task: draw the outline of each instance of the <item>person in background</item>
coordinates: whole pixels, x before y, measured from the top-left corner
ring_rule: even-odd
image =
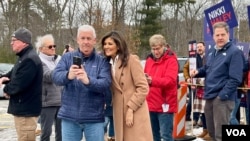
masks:
[[[57,116],[59,109],[61,105],[61,98],[62,86],[58,86],[53,83],[52,78],[52,74],[56,66],[61,58],[61,56],[56,54],[56,46],[54,41],[54,37],[50,34],[45,34],[47,35],[37,37],[37,40],[35,44],[40,58],[42,62],[43,66],[43,83],[42,104],[42,110],[40,116],[41,132],[42,130],[40,140],[43,141],[49,141],[51,136],[53,123],[55,123],[55,141],[60,141],[62,140],[61,133],[61,121]]]
[[[114,125],[113,120],[113,112],[112,97],[111,90],[109,89],[107,89],[105,93],[108,93],[106,94],[105,113],[105,118],[104,129],[104,133],[107,133],[107,141],[115,141]]]
[[[173,126],[174,114],[177,110],[178,105],[177,102],[177,83],[178,67],[178,63],[176,55],[170,48],[166,48],[167,44],[165,37],[159,34],[154,34],[156,35],[151,36],[149,40],[149,44],[151,48],[151,54],[147,57],[144,70],[148,83],[150,89],[146,99],[149,107],[151,123],[154,141],[161,141],[162,138],[165,141],[174,141],[172,134],[173,132]]]
[[[187,94],[188,100],[186,108],[186,113],[185,120],[187,121],[191,121],[191,119],[192,121],[191,116],[193,116],[193,119],[196,117],[194,112],[193,115],[191,115],[192,109],[192,101],[191,100],[193,95],[194,98],[192,90],[190,85],[188,85],[188,96]],[[185,67],[185,64],[184,65]]]
[[[186,121],[190,121],[193,120],[193,126],[197,126],[198,124],[198,123],[200,116],[198,112],[194,112],[192,110],[192,108],[196,93],[195,95],[195,89],[192,89],[190,84],[189,86],[188,84],[188,91],[189,91],[188,95],[189,97],[186,110]],[[187,83],[191,83],[191,80],[189,72],[189,60],[187,60],[183,67],[183,75],[185,79],[185,80]],[[192,114],[191,114],[192,112],[194,113]],[[192,120],[191,118],[192,115]],[[193,102],[192,101],[193,98]]]
[[[41,119],[39,115],[37,123],[37,128],[35,134],[36,132],[36,136],[40,136],[41,134]],[[70,44],[66,44],[68,45],[65,45],[65,50],[64,48],[63,54],[68,53],[66,52],[74,51],[74,49]],[[57,56],[60,58],[62,57],[58,55],[54,55]],[[59,119],[57,118],[57,120],[61,120]],[[37,50],[38,52],[40,51],[38,50]]]
[[[204,112],[205,103],[205,99],[203,99],[204,91],[204,87],[202,86],[196,86],[198,87],[192,86],[195,93],[193,106],[194,118],[194,124],[192,125],[196,126],[198,123],[199,118],[201,119],[203,130],[202,132],[198,137],[206,139],[209,139],[209,137],[207,129],[206,120]],[[197,51],[196,62],[196,67],[198,68],[202,67],[205,63],[205,43],[203,42],[198,42],[197,44],[197,48],[196,53]],[[186,82],[190,83],[192,82],[191,79],[192,79],[189,74],[190,74],[189,71],[190,70],[189,65],[189,61],[187,61],[183,68],[183,73],[186,80]],[[193,80],[197,80],[196,84],[200,85],[204,85],[204,79],[202,78],[197,78]]]
[[[67,53],[68,52],[74,51],[74,49],[70,44],[66,44],[65,46],[65,50],[64,48],[63,54]]]
[[[0,88],[3,83],[7,83],[6,84],[3,90],[5,97],[9,99],[8,113],[14,115],[14,121],[17,134],[18,141],[35,141],[36,139],[35,131],[37,126],[37,119],[41,112],[41,108],[42,102],[41,103],[42,87],[43,71],[42,67],[42,63],[36,52],[31,44],[32,34],[28,29],[24,28],[18,28],[12,35],[11,40],[11,44],[13,52],[18,56],[16,63],[10,72],[6,74],[1,76],[0,81]]]
[[[146,100],[145,101],[148,91],[148,85],[138,56],[130,54],[128,46],[124,37],[119,31],[112,31],[105,34],[101,41],[101,46],[105,56],[110,59],[110,63],[112,68],[112,95],[113,111],[114,119],[115,137],[117,141],[153,141],[152,133],[151,129],[149,113]]]
[[[210,135],[214,141],[222,141],[222,125],[229,125],[230,115],[234,107],[237,94],[237,87],[241,84],[242,80],[243,73],[244,57],[242,51],[237,48],[233,42],[229,40],[229,27],[227,23],[223,22],[218,22],[213,25],[213,37],[215,44],[214,48],[210,48],[207,55],[206,60],[206,64],[197,70],[191,70],[191,77],[205,77],[205,88],[204,99],[206,100],[205,109],[204,108],[206,119],[207,129]]]
[[[78,28],[77,35],[77,41],[79,48],[73,51],[64,54],[54,70],[52,74],[52,79],[55,84],[60,86],[64,86],[62,94],[62,98],[61,107],[59,111],[58,116],[62,121],[62,141],[70,141],[74,138],[74,141],[78,141],[82,140],[84,134],[86,141],[104,141],[104,115],[105,95],[104,90],[110,88],[111,82],[111,74],[110,65],[107,59],[97,53],[95,49],[96,39],[96,34],[95,30],[92,26],[88,25],[83,25]],[[76,58],[77,64],[73,63],[73,58]]]
[[[241,101],[244,97],[247,91],[247,90],[242,89],[238,89],[237,94],[237,98],[235,100],[235,105],[230,115],[230,124],[233,125],[239,125],[240,123],[240,111]],[[241,86],[238,87],[245,87],[241,85]],[[244,91],[246,92],[243,92]]]
[[[242,82],[240,86],[239,85],[240,89],[238,89],[237,94],[237,98],[235,100],[235,105],[233,111],[231,113],[230,120],[230,124],[233,125],[239,125],[240,123],[241,114],[240,113],[240,108],[241,106],[246,108],[246,120],[248,115],[247,112],[246,98],[248,90],[246,89],[248,84],[247,85],[248,77],[248,71],[249,67],[248,64],[249,66],[248,59],[246,58],[244,58],[244,62],[243,75]]]

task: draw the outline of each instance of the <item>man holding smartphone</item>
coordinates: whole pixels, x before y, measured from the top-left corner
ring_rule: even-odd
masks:
[[[70,141],[73,139],[76,141],[82,140],[83,132],[86,139],[86,141],[104,141],[104,131],[103,127],[104,123],[104,111],[105,97],[104,90],[109,89],[111,84],[111,74],[110,65],[108,61],[102,56],[97,53],[94,47],[96,43],[96,35],[95,30],[92,26],[88,25],[83,25],[78,28],[77,41],[79,48],[74,51],[66,53],[67,54],[63,55],[60,61],[56,67],[52,75],[53,82],[64,87],[62,94],[62,102],[61,107],[57,116],[62,119],[62,141]]]

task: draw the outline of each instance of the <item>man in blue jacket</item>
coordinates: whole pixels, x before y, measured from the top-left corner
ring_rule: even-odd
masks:
[[[237,48],[229,39],[229,27],[227,23],[223,22],[218,22],[213,25],[213,38],[215,42],[215,47],[208,50],[207,58],[206,63],[203,67],[197,70],[191,70],[191,76],[200,77],[205,77],[205,90],[204,99],[206,100],[205,109],[205,113],[208,131],[213,140],[218,141],[222,141],[222,125],[226,125],[229,124],[230,114],[234,107],[234,102],[236,98],[237,94],[237,87],[241,84],[243,72],[244,57],[242,51]]]
[[[41,103],[42,87],[42,82],[43,74],[42,63],[36,52],[33,48],[31,42],[31,38],[32,34],[28,29],[24,28],[20,28],[14,32],[11,38],[11,43],[12,49],[18,57],[18,59],[12,70],[0,78],[0,87],[3,82],[7,83],[3,90],[6,98],[10,98],[9,102],[8,113],[14,115],[14,120],[16,131],[17,131],[18,141],[35,141],[36,137],[35,132],[37,124],[37,117],[40,115],[42,102]]]
[[[89,25],[83,25],[78,28],[77,38],[77,42],[79,46],[77,50],[64,54],[54,70],[52,77],[55,84],[59,85],[64,86],[62,94],[62,98],[61,107],[57,116],[62,119],[62,141],[70,141],[74,138],[74,141],[78,141],[82,140],[83,132],[87,141],[104,141],[104,128],[103,130],[104,122],[105,90],[109,88],[111,84],[111,67],[107,59],[100,55],[96,52],[94,46],[96,43],[96,35],[95,31],[93,27]],[[81,64],[79,65],[73,64],[73,58],[77,56],[80,60]]]

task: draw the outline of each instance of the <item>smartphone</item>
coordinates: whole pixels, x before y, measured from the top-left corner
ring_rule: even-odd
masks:
[[[81,68],[82,62],[82,61],[81,57],[75,56],[73,58],[73,63],[74,65],[78,65],[79,67],[80,68]]]

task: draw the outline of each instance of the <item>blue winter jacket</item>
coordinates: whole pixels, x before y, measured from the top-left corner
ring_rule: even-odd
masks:
[[[70,120],[79,123],[104,122],[104,111],[105,97],[104,90],[110,87],[111,81],[111,76],[110,65],[107,59],[99,55],[94,51],[90,57],[86,57],[78,50],[64,54],[59,62],[56,67],[52,75],[52,78],[55,84],[59,85],[64,87],[62,94],[62,100],[61,107],[58,114],[58,118]],[[88,75],[90,83],[87,85],[83,84],[80,80],[75,79],[70,81],[67,77],[69,68],[73,63],[73,56],[78,56],[82,58],[84,68]]]
[[[234,101],[237,95],[237,87],[241,84],[242,80],[243,73],[244,59],[243,52],[236,47],[232,42],[228,42],[223,48],[216,53],[216,49],[212,48],[208,51],[206,60],[206,64],[198,70],[199,72],[197,76],[195,77],[206,77],[205,82],[205,90],[204,99],[212,99],[217,97],[218,95],[221,100],[230,100]]]

